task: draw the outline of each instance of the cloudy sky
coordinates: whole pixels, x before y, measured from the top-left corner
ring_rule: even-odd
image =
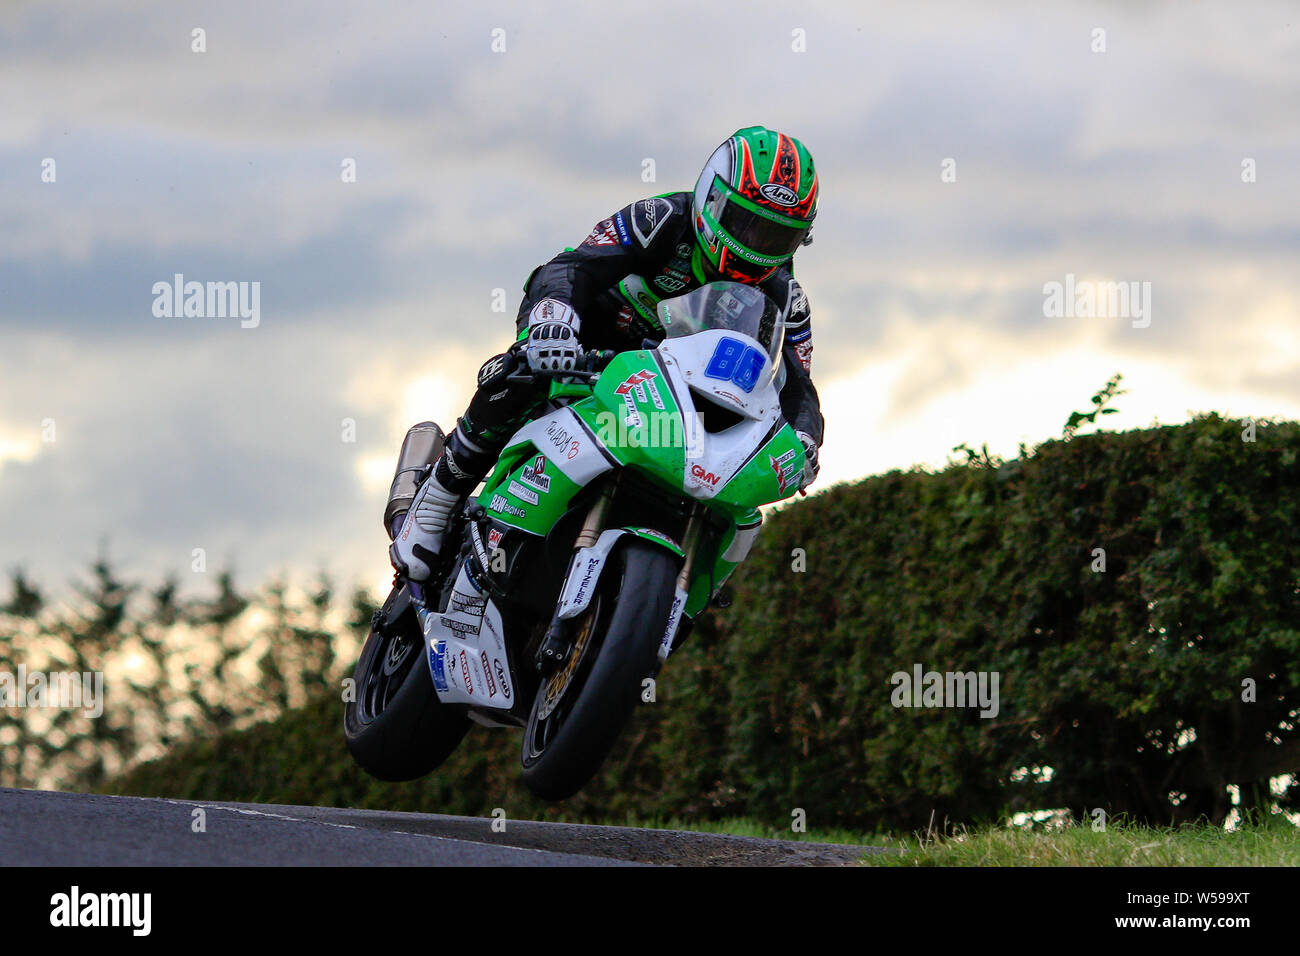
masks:
[[[173,569],[191,581],[192,549],[204,548],[210,570],[232,562],[242,584],[322,569],[378,587],[387,575],[381,513],[397,447],[407,425],[427,417],[449,424],[464,407],[478,363],[508,344],[527,272],[633,198],[691,186],[712,148],[735,128],[762,123],[802,137],[819,161],[823,195],[815,242],[796,261],[813,308],[814,371],[827,421],[823,484],[921,463],[940,466],[963,440],[1004,454],[1049,437],[1116,371],[1128,389],[1109,428],[1184,421],[1194,411],[1300,418],[1300,14],[1288,4],[1021,4],[699,3],[268,3],[8,3],[0,7],[0,570],[22,565],[49,588],[84,568],[105,543],[128,572],[149,578]],[[260,321],[155,316],[154,283],[186,280],[260,283]],[[1148,291],[1142,315],[1045,315],[1045,283],[1127,282]],[[507,312],[492,311],[494,289],[506,289]]]

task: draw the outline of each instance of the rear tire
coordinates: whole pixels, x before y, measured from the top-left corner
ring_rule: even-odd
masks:
[[[553,702],[548,701],[548,689],[559,675],[541,681],[525,731],[521,758],[524,784],[536,795],[547,800],[560,801],[576,793],[597,773],[641,697],[643,680],[653,674],[674,595],[678,566],[672,555],[657,547],[626,538],[611,554],[590,607],[573,622],[578,643],[573,652],[571,675]]]
[[[448,707],[438,700],[429,671],[427,649],[405,581],[395,586],[376,618],[353,673],[355,700],[345,702],[344,728],[347,747],[358,766],[380,780],[393,782],[417,779],[435,770],[456,749],[471,723],[464,712]]]

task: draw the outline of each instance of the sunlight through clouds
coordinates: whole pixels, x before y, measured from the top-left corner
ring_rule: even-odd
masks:
[[[790,55],[789,5],[759,0],[749,16],[681,0],[646,8],[581,4],[384,5],[380,18],[339,2],[260,5],[142,3],[114,10],[58,1],[1,7],[0,125],[0,336],[0,563],[54,582],[108,541],[143,574],[186,565],[195,546],[235,563],[252,582],[279,568],[327,566],[343,580],[388,575],[380,516],[402,435],[418,420],[454,427],[482,363],[511,344],[521,285],[530,272],[628,201],[690,187],[712,148],[736,127],[762,122],[799,135],[817,158],[823,193],[813,245],[798,253],[796,271],[812,303],[813,372],[827,423],[820,487],[914,464],[941,467],[959,442],[1007,456],[1051,437],[1117,371],[1125,377],[1107,429],[1180,422],[1193,412],[1300,418],[1299,130],[1293,121],[1300,80],[1300,40],[1289,5],[1259,2],[1250,18],[1206,7],[1108,11],[1108,52],[1090,52],[1091,7],[1065,2],[1027,18],[1010,6],[975,10],[958,3],[867,10],[844,0],[799,10],[808,52]],[[261,324],[151,315],[151,286],[179,272],[200,282],[259,282]],[[1070,275],[1081,281],[1150,283],[1152,325],[1136,330],[1126,318],[1046,318],[1042,286]],[[733,65],[735,94],[712,106],[698,101],[718,62],[675,44],[637,44],[669,17],[689,18]],[[656,82],[604,82],[589,33],[562,26],[580,16],[603,36],[629,38]],[[188,33],[198,21],[208,30],[209,52],[191,53]],[[494,55],[488,31],[506,28],[510,52]],[[43,448],[40,422],[57,420],[58,444]],[[42,181],[44,160],[57,161],[57,179]]]

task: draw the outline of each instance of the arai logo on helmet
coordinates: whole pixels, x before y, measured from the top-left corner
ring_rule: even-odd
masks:
[[[770,201],[785,207],[792,207],[798,205],[798,197],[796,193],[785,185],[777,183],[768,183],[760,187],[760,194]]]

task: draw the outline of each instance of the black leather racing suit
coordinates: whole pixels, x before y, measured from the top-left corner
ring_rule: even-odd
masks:
[[[656,302],[691,291],[708,281],[691,222],[691,192],[679,192],[638,200],[598,223],[578,248],[566,250],[532,272],[524,286],[525,296],[518,312],[517,332],[525,339],[530,310],[541,298],[555,298],[572,306],[581,320],[579,339],[585,349],[639,349],[645,339],[663,339],[656,317]],[[488,470],[524,415],[544,397],[534,388],[505,382],[507,374],[524,364],[523,338],[509,352],[493,357],[480,369],[476,394],[452,435],[438,467],[439,480],[447,487],[467,493]],[[783,353],[787,379],[780,395],[782,413],[792,426],[822,444],[824,426],[817,393],[810,376],[811,340],[810,313],[807,299],[788,262],[758,286],[780,307],[787,326]]]

